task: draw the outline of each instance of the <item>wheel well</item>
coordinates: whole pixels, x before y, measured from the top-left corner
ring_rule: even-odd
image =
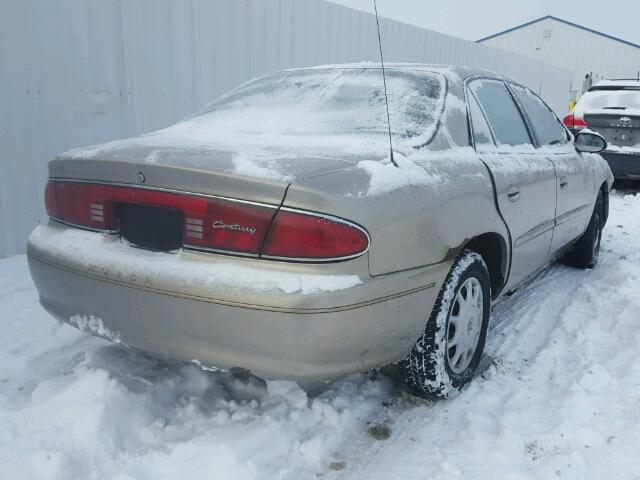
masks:
[[[487,233],[478,236],[469,241],[465,246],[466,249],[470,249],[482,255],[488,268],[491,282],[492,292],[494,299],[500,292],[505,283],[505,278],[507,270],[507,264],[506,243],[500,234],[494,233]]]
[[[603,198],[603,204],[604,202],[603,208],[604,212],[603,213],[603,225],[606,224],[608,218],[609,212],[609,190],[608,185],[605,181],[600,188],[600,192],[602,192]]]

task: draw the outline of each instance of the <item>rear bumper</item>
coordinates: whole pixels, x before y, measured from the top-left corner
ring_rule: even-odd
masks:
[[[605,151],[601,155],[606,160],[610,167],[615,178],[618,179],[640,179],[640,154],[611,152],[612,151]]]
[[[121,256],[109,255],[109,265],[97,264],[97,246],[111,240],[89,232],[72,232],[94,243],[93,247],[79,246],[76,238],[55,239],[69,229],[41,226],[31,237],[28,250],[30,268],[44,308],[59,319],[91,333],[160,355],[226,369],[237,367],[248,369],[264,378],[299,380],[324,380],[380,366],[398,360],[408,353],[422,330],[441,284],[450,266],[450,262],[394,274],[345,282],[345,275],[327,276],[325,284],[317,278],[306,279],[304,272],[318,266],[304,265],[279,267],[292,269],[302,288],[290,289],[285,281],[279,288],[256,288],[217,284],[205,270],[191,266],[193,259],[173,258],[174,267],[167,269],[165,277],[177,276],[175,281],[162,279],[152,261],[163,254],[139,251],[116,242],[108,248],[120,250]],[[270,269],[267,275],[278,275],[272,262],[237,260],[247,264],[247,285],[260,281],[260,268]],[[228,262],[223,256],[202,255],[202,263],[214,268]],[[190,275],[189,282],[179,276],[186,272]],[[326,286],[318,289],[308,281]]]

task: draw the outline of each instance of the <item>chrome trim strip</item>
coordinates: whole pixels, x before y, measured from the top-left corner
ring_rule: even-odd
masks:
[[[550,220],[542,223],[531,229],[516,239],[513,247],[519,247],[535,239],[551,230],[555,227],[555,220]]]
[[[276,261],[295,263],[318,264],[343,261],[357,258],[367,253],[369,248],[361,253],[355,254],[350,256],[338,257],[323,259],[284,257],[254,254],[218,249],[189,245],[185,243],[183,246],[184,250],[205,252],[233,256],[240,256],[249,258],[262,259]]]
[[[566,212],[559,216],[556,220],[556,226],[563,224],[573,219],[583,213],[588,213],[591,208],[591,204],[586,204]]]
[[[213,253],[230,256],[239,256],[247,258],[262,259],[273,261],[277,261],[295,263],[320,264],[325,263],[335,262],[348,260],[360,257],[368,251],[369,247],[363,252],[349,256],[324,259],[301,258],[289,257],[283,257],[263,255],[261,257],[259,254],[239,252],[191,245],[185,243],[182,247],[186,250],[199,252]]]
[[[364,251],[353,255],[341,257],[335,257],[324,259],[305,258],[287,257],[271,256],[267,255],[263,255],[259,258],[269,260],[287,262],[298,263],[319,264],[344,261],[354,259],[359,257],[367,253],[368,249]]]
[[[233,251],[218,249],[211,248],[193,245],[186,244],[183,244],[183,248],[187,250],[221,254],[225,255],[246,257],[251,258],[260,258],[259,254]]]
[[[111,230],[94,228],[86,226],[78,225],[70,222],[64,221],[55,217],[50,216],[50,219],[58,223],[69,226],[84,230],[86,230],[98,233],[113,234],[117,234],[120,233],[116,230]]]

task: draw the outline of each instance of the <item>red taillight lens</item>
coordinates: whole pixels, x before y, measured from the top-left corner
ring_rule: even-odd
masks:
[[[573,122],[574,127],[572,128],[577,129],[582,129],[587,127],[587,123],[582,118],[574,116],[574,124]]]
[[[563,124],[568,128],[576,130],[582,129],[587,127],[587,125],[583,118],[577,116],[573,113],[566,115],[563,120]]]
[[[184,215],[183,244],[188,247],[233,253],[284,259],[318,261],[338,260],[355,256],[365,252],[369,245],[369,238],[363,229],[347,221],[318,214],[282,209],[278,207],[222,198],[134,187],[64,181],[50,181],[47,185],[45,194],[47,211],[52,218],[69,224],[101,231],[118,231],[119,207],[128,204],[144,205],[181,211]]]
[[[52,217],[57,218],[60,216],[57,204],[56,195],[56,187],[54,182],[48,181],[46,185],[45,192],[45,207],[48,215]]]
[[[369,238],[363,230],[355,225],[335,219],[308,213],[281,210],[277,215],[270,232],[265,242],[263,256],[278,258],[308,260],[323,260],[347,258],[363,253],[369,247]]]
[[[55,218],[74,225],[100,230],[115,230],[117,225],[114,213],[114,205],[109,201],[108,186],[82,183],[64,182],[54,182],[58,211],[58,215],[51,215]]]
[[[49,215],[55,219],[74,225],[99,230],[114,231],[118,230],[117,206],[123,204],[135,204],[175,209],[183,212],[185,221],[183,236],[185,245],[203,248],[257,255],[277,207],[263,206],[223,199],[139,188],[75,182],[52,181],[48,183],[45,196]]]
[[[204,209],[185,209],[185,234],[184,243],[188,246],[202,247],[239,253],[254,254],[259,254],[263,240],[276,210],[273,208],[241,202],[235,202],[228,200],[211,198],[206,200]]]

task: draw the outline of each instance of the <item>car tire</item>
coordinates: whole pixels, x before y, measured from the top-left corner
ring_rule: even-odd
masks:
[[[604,203],[602,191],[598,195],[593,213],[586,231],[580,239],[575,243],[571,249],[565,256],[565,264],[579,268],[588,269],[594,268],[598,261],[600,246],[604,224]]]
[[[435,398],[450,398],[456,396],[473,378],[481,359],[486,337],[490,314],[491,284],[487,267],[481,255],[471,250],[464,250],[455,261],[442,286],[423,333],[416,343],[411,352],[399,365],[405,383],[420,395]]]

